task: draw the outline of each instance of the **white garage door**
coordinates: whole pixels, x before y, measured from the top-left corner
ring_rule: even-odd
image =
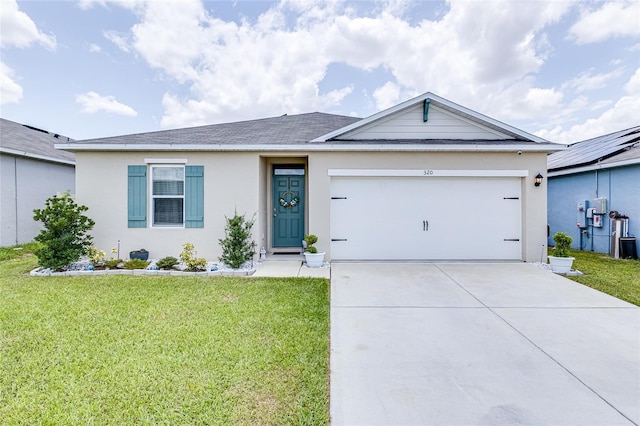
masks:
[[[520,177],[352,177],[332,176],[331,183],[331,256],[334,260],[494,260],[521,259],[521,202]]]

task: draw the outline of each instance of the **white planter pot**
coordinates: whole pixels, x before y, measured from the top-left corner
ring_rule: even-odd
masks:
[[[313,268],[318,268],[322,266],[324,262],[324,260],[325,252],[315,253],[304,252],[306,263],[308,267]]]
[[[573,257],[562,257],[548,256],[550,266],[553,272],[558,273],[568,273],[571,269],[572,264],[575,258]]]

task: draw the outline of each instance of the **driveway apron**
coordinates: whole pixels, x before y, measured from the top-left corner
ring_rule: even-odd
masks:
[[[491,424],[640,425],[640,308],[526,263],[333,263],[331,285],[331,389],[330,412],[332,425],[474,425]]]

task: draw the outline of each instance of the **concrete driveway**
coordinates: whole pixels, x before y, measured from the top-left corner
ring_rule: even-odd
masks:
[[[331,425],[479,425],[483,424],[610,425],[640,425],[640,308],[525,263],[333,263],[331,285]]]

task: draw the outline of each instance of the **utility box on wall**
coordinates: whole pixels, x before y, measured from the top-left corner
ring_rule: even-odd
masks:
[[[579,228],[587,228],[587,211],[588,203],[587,199],[582,201],[578,201],[577,204],[577,208],[576,206],[577,212],[576,223]]]
[[[607,202],[606,204],[607,199],[605,198],[596,198],[592,200],[592,204],[591,206],[594,210],[594,214],[606,214],[607,212]]]

